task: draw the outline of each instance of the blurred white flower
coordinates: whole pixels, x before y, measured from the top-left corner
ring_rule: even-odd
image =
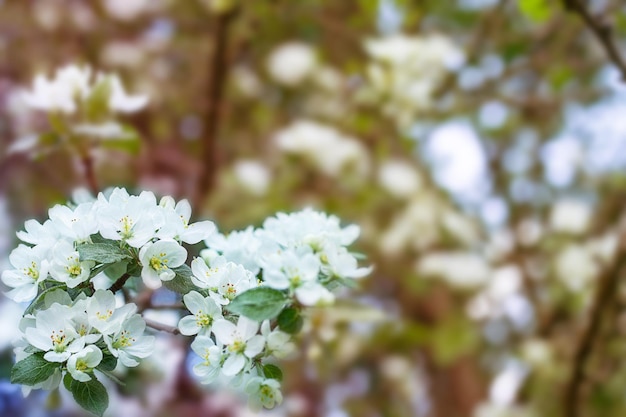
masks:
[[[114,74],[98,74],[94,82],[92,82],[92,70],[88,67],[82,67],[75,65],[68,65],[58,69],[55,73],[55,77],[51,80],[40,74],[35,77],[32,90],[22,92],[22,98],[26,105],[34,109],[51,112],[61,112],[67,114],[72,114],[77,112],[85,102],[95,96],[99,98],[103,87],[108,87],[108,95],[103,96],[108,100],[107,105],[109,111],[129,113],[137,111],[144,107],[148,101],[147,95],[130,95],[126,93],[119,77]],[[108,82],[108,86],[103,84]]]
[[[306,157],[319,169],[324,173],[332,177],[337,177],[349,168],[353,168],[355,172],[364,177],[369,169],[369,159],[366,149],[358,140],[342,134],[333,128],[316,122],[300,119],[277,133],[275,139],[278,148],[285,153],[298,155]]]
[[[77,109],[76,100],[83,100],[90,94],[89,82],[91,75],[91,69],[87,67],[81,67],[74,65],[69,65],[57,70],[53,80],[48,80],[48,78],[42,75],[36,76],[33,85],[33,91],[24,92],[23,98],[27,105],[38,110],[51,111],[58,111],[69,114],[74,113]]]
[[[35,20],[39,26],[46,30],[51,31],[57,29],[63,19],[62,13],[64,8],[61,2],[62,1],[55,0],[51,1],[40,1],[32,3],[32,10]]]
[[[256,195],[261,195],[265,194],[269,186],[271,179],[271,174],[267,166],[259,161],[253,160],[240,160],[235,163],[234,170],[235,175],[239,183],[249,192]]]
[[[256,97],[260,95],[263,87],[257,75],[248,66],[239,65],[232,70],[232,77],[233,81],[238,90],[247,97]]]
[[[373,95],[369,93],[365,96],[382,98],[386,100],[383,111],[389,116],[395,118],[401,128],[406,128],[413,120],[417,112],[430,109],[434,99],[433,95],[444,79],[447,71],[452,71],[458,69],[464,61],[463,53],[450,39],[441,35],[434,35],[421,37],[399,34],[377,39],[371,39],[365,42],[365,49],[372,61],[367,68],[368,87]]]
[[[379,242],[381,251],[388,255],[397,254],[406,248],[410,247],[421,250],[437,242],[440,236],[439,217],[441,208],[441,204],[434,195],[427,193],[423,193],[418,195],[411,200],[403,211],[394,218],[390,226],[383,234]]]
[[[571,244],[562,250],[557,256],[555,262],[555,266],[558,278],[570,291],[577,292],[583,290],[594,278],[598,272],[598,266],[591,252],[583,246],[578,244]]]
[[[311,74],[317,65],[316,51],[310,46],[301,42],[290,42],[279,46],[271,52],[267,62],[267,69],[271,77],[277,82],[284,85],[293,87],[303,82]]]
[[[392,195],[401,198],[407,198],[413,195],[421,188],[422,182],[419,174],[411,164],[401,160],[387,160],[379,167],[378,178],[379,184]]]
[[[150,5],[151,0],[104,0],[104,7],[111,16],[120,20],[124,20],[126,21],[134,19],[146,11]]]
[[[588,204],[578,201],[565,199],[560,201],[557,201],[553,207],[550,218],[550,224],[553,231],[574,234],[582,234],[589,228],[591,217],[591,208]]]
[[[120,79],[117,75],[108,75],[107,77],[110,83],[111,89],[109,100],[109,106],[112,111],[118,111],[124,113],[130,113],[135,112],[145,107],[148,102],[148,97],[144,95],[130,95],[126,93]]]
[[[419,260],[417,266],[417,272],[428,277],[437,277],[443,279],[454,288],[467,289],[475,288],[483,285],[489,282],[491,275],[490,268],[485,259],[477,254],[466,252],[434,252],[426,255]]]

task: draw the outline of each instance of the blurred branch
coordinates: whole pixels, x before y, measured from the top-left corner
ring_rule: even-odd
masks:
[[[624,247],[624,243],[621,243],[620,250],[617,255],[614,262],[610,267],[606,268],[603,274],[599,277],[597,290],[592,304],[588,323],[581,336],[577,344],[573,361],[573,369],[566,387],[564,399],[564,408],[566,417],[576,417],[580,414],[578,402],[580,390],[585,378],[585,368],[593,350],[594,343],[599,333],[605,312],[611,304],[617,293],[618,285],[623,269],[626,264],[626,251]]]
[[[210,60],[210,77],[208,81],[206,113],[205,118],[206,129],[202,145],[202,167],[197,198],[201,202],[210,192],[214,186],[221,159],[220,150],[218,146],[218,139],[220,116],[220,111],[228,66],[227,57],[227,51],[229,28],[238,10],[234,10],[217,16],[215,20],[213,49]]]
[[[81,158],[81,163],[83,167],[84,173],[89,190],[95,195],[97,195],[99,191],[98,185],[94,169],[94,165],[93,158],[88,150]]]
[[[594,16],[590,10],[588,9],[584,0],[563,0],[565,8],[570,12],[578,14],[586,25],[594,34],[604,49],[610,59],[620,72],[622,80],[626,82],[626,64],[619,50],[613,37],[613,26],[600,16]]]
[[[160,323],[154,321],[145,317],[143,318],[147,326],[153,329],[170,333],[174,335],[176,335],[180,334],[180,332],[178,328]]]
[[[500,18],[502,16],[502,12],[507,2],[506,0],[500,0],[489,12],[483,15],[478,24],[478,28],[474,32],[466,48],[466,63],[469,63],[473,61],[479,56],[485,45],[485,40],[488,39],[493,27],[495,20]],[[457,78],[457,72],[448,72],[446,77],[443,81],[440,86],[434,94],[435,97],[439,97],[443,95],[455,86],[455,82]]]

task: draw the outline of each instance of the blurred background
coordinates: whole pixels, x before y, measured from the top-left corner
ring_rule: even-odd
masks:
[[[626,412],[626,290],[620,280],[626,187],[626,90],[619,73],[581,15],[549,0],[351,0],[247,1],[227,0],[0,0],[0,258],[3,270],[25,219],[44,220],[51,205],[68,200],[75,189],[89,185],[72,152],[41,133],[51,129],[47,117],[23,104],[22,95],[37,74],[52,76],[56,68],[72,63],[119,74],[128,91],[150,97],[148,108],[117,120],[134,133],[123,140],[100,140],[89,150],[98,187],[124,186],[132,190],[148,189],[193,201],[194,217],[213,219],[223,233],[259,223],[274,212],[313,206],[362,226],[358,249],[376,269],[358,288],[343,292],[336,307],[311,312],[305,333],[298,340],[299,354],[285,362],[284,405],[261,416],[388,417],[484,417],[625,416]],[[157,352],[143,365],[122,376],[127,386],[110,386],[110,416],[254,416],[236,394],[197,385],[190,376],[187,341],[160,335]],[[82,416],[65,392],[36,392],[24,400],[19,388],[8,383],[18,321],[25,306],[0,297],[0,416]],[[596,21],[612,24],[611,37],[618,50],[626,41],[626,9],[620,0],[579,1]],[[175,325],[179,313],[155,310],[148,313]],[[164,290],[153,295],[159,300],[173,296]]]

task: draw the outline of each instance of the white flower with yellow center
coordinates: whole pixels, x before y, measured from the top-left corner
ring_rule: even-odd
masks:
[[[136,311],[136,304],[128,304],[116,309],[116,301],[115,297],[111,291],[101,289],[96,291],[86,304],[86,310],[88,317],[88,323],[104,335],[108,335],[118,332],[122,325],[125,319]]]
[[[104,238],[114,240],[121,240],[135,248],[140,248],[150,241],[161,226],[163,222],[162,216],[156,204],[156,198],[153,193],[144,191],[138,196],[131,196],[125,189],[117,188],[106,198],[103,193],[99,193],[98,200],[94,205],[94,209],[97,215],[99,231]]]
[[[139,365],[139,360],[147,357],[153,354],[155,338],[152,336],[145,336],[144,333],[146,325],[145,322],[139,314],[134,314],[122,323],[120,330],[114,334],[104,336],[104,340],[109,350],[113,356],[117,357],[122,364],[128,367],[133,367]]]
[[[223,365],[221,364],[223,355],[221,346],[216,346],[213,340],[207,336],[198,336],[191,345],[192,350],[203,360],[194,366],[193,371],[196,376],[198,376],[202,384],[209,384],[215,381],[219,376]]]
[[[271,330],[270,324],[269,320],[265,320],[261,326],[261,333],[266,341],[266,352],[280,359],[285,358],[295,350],[295,346],[290,335],[277,329]]]
[[[80,261],[79,253],[74,250],[74,246],[69,241],[61,241],[53,248],[53,259],[50,268],[50,275],[56,280],[67,284],[68,288],[74,288],[81,283],[88,280],[92,269],[95,265],[95,261]]]
[[[265,337],[256,334],[259,328],[258,323],[240,315],[237,325],[225,319],[216,321],[213,327],[213,331],[218,342],[225,345],[225,354],[228,356],[223,364],[223,373],[227,376],[233,376],[237,374],[245,367],[249,360],[261,353],[265,345]]]
[[[160,288],[163,281],[168,281],[173,279],[176,274],[172,269],[180,266],[186,261],[187,255],[187,251],[174,240],[161,240],[154,243],[149,243],[142,247],[139,253],[140,261],[142,265],[142,269],[141,276],[145,285],[150,288],[155,289]]]
[[[84,382],[90,381],[92,378],[90,374],[93,373],[93,369],[99,365],[103,357],[102,351],[97,347],[93,345],[90,345],[81,350],[81,351],[71,355],[67,362],[67,369],[74,380]]]
[[[200,288],[213,290],[211,291],[216,292],[222,278],[228,271],[226,258],[222,256],[215,256],[208,265],[203,258],[197,258],[192,261],[191,265],[192,275],[191,279],[194,284]]]
[[[48,254],[48,248],[40,245],[32,248],[24,245],[20,245],[12,251],[9,257],[9,261],[15,269],[7,270],[2,273],[2,282],[13,289],[6,294],[10,298],[17,302],[23,302],[30,301],[36,297],[39,284],[47,278],[49,265],[46,259]]]
[[[250,409],[257,411],[264,407],[270,409],[276,405],[282,403],[283,397],[280,388],[280,384],[278,380],[259,377],[252,377],[246,386],[246,392],[250,395],[249,400]]]
[[[72,353],[76,353],[83,349],[84,345],[84,339],[80,338],[79,335],[73,327],[69,319],[72,315],[70,307],[58,304],[54,304],[49,308],[38,312],[35,317],[34,323],[30,322],[30,327],[25,328],[25,338],[28,343],[41,351],[45,352],[44,359],[51,362],[64,362],[70,357]]]
[[[163,209],[165,219],[164,224],[157,234],[160,239],[172,239],[190,244],[195,244],[210,237],[216,231],[216,227],[214,223],[210,221],[202,221],[190,224],[189,222],[192,212],[190,203],[185,199],[180,201],[171,208],[171,199],[162,199],[160,205]]]
[[[184,303],[192,314],[182,318],[179,323],[179,327],[181,334],[188,336],[197,334],[205,336],[209,336],[214,322],[218,320],[223,319],[221,307],[210,297],[204,297],[197,292],[193,291],[183,297]]]

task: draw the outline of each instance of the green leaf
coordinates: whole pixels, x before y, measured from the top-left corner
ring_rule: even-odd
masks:
[[[109,99],[111,95],[111,80],[107,77],[95,85],[85,103],[85,110],[88,120],[93,121],[98,121],[102,119],[107,115],[109,107]]]
[[[114,356],[105,354],[103,357],[102,362],[101,360],[100,364],[95,368],[102,371],[112,371],[116,368],[118,360]]]
[[[266,364],[264,365],[263,366],[263,372],[266,378],[274,379],[280,382],[283,380],[283,373],[281,369],[277,366],[273,364]]]
[[[190,292],[199,290],[199,288],[194,285],[191,279],[192,272],[189,266],[184,264],[179,267],[171,269],[177,274],[172,280],[163,282],[163,285],[170,290],[180,294],[186,294]]]
[[[45,360],[41,354],[33,354],[18,362],[13,367],[11,373],[11,383],[31,386],[45,381],[53,375],[60,367],[60,363],[52,363]]]
[[[123,135],[119,137],[110,138],[106,140],[101,140],[100,145],[102,148],[122,151],[132,155],[137,155],[141,148],[141,141],[138,132],[131,127],[130,126],[122,125],[122,129]]]
[[[58,285],[54,285],[43,290],[31,303],[26,309],[22,315],[25,316],[33,313],[33,311],[43,305],[44,299],[45,299],[45,295],[57,289],[64,289],[66,288],[65,284],[60,284]]]
[[[63,378],[63,383],[66,389],[71,392],[71,384],[73,380],[73,379],[69,373],[69,372],[65,374]]]
[[[102,417],[108,406],[109,401],[108,394],[105,387],[93,376],[91,380],[86,382],[82,382],[72,379],[68,381],[64,378],[64,384],[73,395],[76,402],[84,409],[98,416]]]
[[[109,264],[118,262],[130,258],[130,254],[116,244],[106,242],[108,243],[88,243],[82,244],[77,247],[81,261],[95,261],[104,264]]]
[[[301,329],[303,325],[303,319],[298,310],[294,308],[290,307],[284,309],[278,316],[277,320],[279,328],[283,331],[290,334],[294,334],[298,333]]]
[[[552,13],[550,6],[547,0],[519,0],[519,8],[522,14],[523,14],[530,20],[537,23],[542,23],[549,19]]]
[[[103,270],[107,277],[112,280],[116,280],[122,276],[127,270],[128,265],[128,261],[124,260],[124,261],[117,262],[106,266]]]
[[[256,321],[261,321],[274,318],[282,311],[288,299],[283,292],[267,287],[258,287],[242,293],[233,299],[226,307],[230,311],[237,314],[242,315]]]

